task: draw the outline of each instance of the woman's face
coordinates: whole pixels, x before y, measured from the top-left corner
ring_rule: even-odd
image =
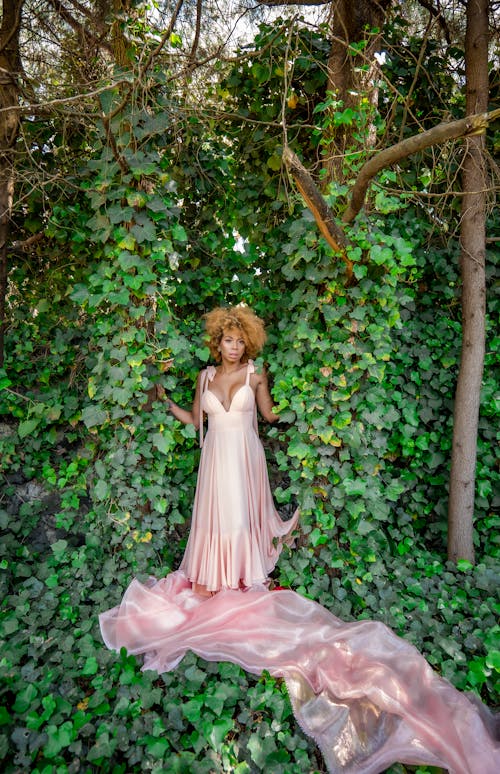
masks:
[[[238,363],[241,359],[245,351],[245,342],[239,329],[236,328],[224,329],[219,345],[222,360],[231,363]]]

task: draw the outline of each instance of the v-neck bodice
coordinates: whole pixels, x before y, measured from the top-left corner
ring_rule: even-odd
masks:
[[[255,409],[255,394],[249,382],[250,378],[250,374],[254,372],[254,368],[253,361],[249,360],[247,366],[245,382],[237,387],[232,397],[229,407],[227,409],[214,391],[212,391],[209,385],[214,379],[216,372],[215,368],[211,365],[207,370],[207,378],[205,382],[205,388],[201,397],[201,404],[203,411],[209,416],[209,428],[211,417],[222,414],[227,415],[242,413],[253,413]]]
[[[237,388],[233,396],[229,407],[227,410],[216,394],[208,387],[202,398],[203,408],[209,417],[213,414],[218,413],[221,411],[226,414],[237,412],[253,411],[255,400],[254,394],[250,385],[244,384]]]

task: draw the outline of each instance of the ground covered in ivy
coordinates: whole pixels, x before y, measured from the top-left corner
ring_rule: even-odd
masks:
[[[10,485],[10,505],[1,509],[2,680],[0,752],[4,771],[59,772],[248,772],[271,771],[286,774],[324,771],[320,754],[296,725],[283,682],[265,674],[255,678],[231,663],[208,663],[189,654],[173,673],[142,672],[136,658],[108,652],[100,639],[97,614],[118,601],[134,571],[119,551],[109,551],[109,529],[93,521],[83,507],[70,533],[56,522],[53,497],[43,489],[17,482]],[[483,561],[474,568],[463,562],[454,568],[429,552],[402,556],[389,561],[369,550],[362,556],[339,555],[333,560],[329,545],[312,548],[303,533],[297,549],[283,553],[275,580],[313,598],[343,619],[377,618],[414,643],[440,672],[462,690],[477,690],[489,704],[498,701],[498,613],[498,577],[493,562]],[[168,573],[180,556],[179,545],[162,555],[153,552],[145,564],[158,576]],[[135,558],[149,542],[135,543]],[[392,774],[405,770],[399,765],[391,768]]]

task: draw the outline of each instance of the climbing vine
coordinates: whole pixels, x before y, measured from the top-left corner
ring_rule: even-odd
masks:
[[[257,680],[230,664],[210,664],[188,655],[182,668],[168,674],[142,673],[136,658],[103,649],[96,614],[118,602],[131,577],[163,576],[178,565],[187,537],[199,453],[194,428],[178,424],[156,397],[159,382],[180,405],[190,405],[197,373],[209,360],[200,317],[217,304],[245,302],[266,320],[269,339],[258,365],[268,368],[272,393],[284,422],[261,429],[277,503],[285,518],[298,503],[303,511],[296,549],[283,552],[274,580],[316,600],[344,619],[376,617],[416,644],[432,664],[461,689],[475,691],[491,704],[498,703],[498,544],[494,492],[498,484],[498,454],[494,442],[496,342],[492,320],[499,309],[492,275],[499,253],[490,252],[489,327],[479,444],[476,530],[478,565],[445,563],[445,510],[452,403],[460,341],[456,242],[443,240],[421,202],[398,189],[391,171],[380,177],[367,211],[347,233],[352,275],[324,240],[281,165],[282,131],[277,125],[288,26],[281,38],[275,28],[260,31],[254,45],[263,55],[224,73],[213,92],[226,108],[217,126],[211,115],[181,114],[178,95],[160,70],[150,77],[149,90],[112,120],[113,143],[100,117],[121,103],[117,89],[101,92],[88,156],[74,186],[52,208],[43,228],[51,266],[20,264],[13,273],[5,367],[0,371],[1,543],[2,632],[0,749],[5,771],[70,772],[77,765],[102,771],[268,771],[288,773],[323,770],[317,751],[296,726],[283,683],[265,674]],[[302,30],[294,40],[294,64],[286,110],[293,149],[312,165],[325,148],[327,121],[349,121],[364,131],[368,107],[348,113],[328,102],[319,57],[327,51],[325,37]],[[345,206],[346,186],[333,184],[324,194],[339,218]],[[384,115],[374,123],[384,133]]]

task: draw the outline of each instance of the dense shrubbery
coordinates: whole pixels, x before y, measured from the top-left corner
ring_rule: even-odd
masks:
[[[208,361],[200,324],[201,313],[219,303],[245,301],[268,323],[269,341],[262,358],[269,370],[274,398],[289,425],[262,429],[277,501],[285,513],[297,501],[303,512],[297,549],[283,552],[275,580],[320,602],[342,618],[378,618],[415,643],[433,665],[462,690],[475,690],[490,704],[498,703],[498,552],[493,495],[499,478],[493,428],[496,348],[491,325],[480,427],[476,524],[478,566],[445,563],[446,508],[452,405],[460,342],[455,243],[446,248],[429,230],[424,212],[380,187],[370,214],[360,217],[349,235],[353,279],[324,242],[310,216],[296,199],[286,208],[277,168],[280,150],[272,136],[252,138],[269,149],[264,176],[260,151],[250,160],[192,119],[186,132],[199,149],[204,175],[200,178],[190,156],[170,147],[168,130],[150,114],[168,109],[166,96],[115,131],[130,172],[125,175],[113,161],[101,135],[74,199],[59,205],[46,229],[53,271],[24,273],[11,300],[12,323],[8,331],[5,369],[0,372],[0,448],[3,482],[1,507],[2,681],[0,749],[5,771],[62,772],[68,771],[292,772],[322,771],[322,762],[312,743],[297,729],[283,684],[264,674],[259,680],[228,664],[209,664],[189,656],[173,674],[141,673],[136,659],[104,650],[97,625],[97,613],[117,603],[132,576],[165,575],[178,564],[186,540],[198,458],[194,429],[179,425],[153,397],[159,380],[180,404],[190,404],[196,372]],[[267,74],[253,67],[249,76],[268,89]],[[331,190],[330,202],[341,210],[345,191]],[[492,320],[498,307],[492,282],[489,302]],[[131,130],[139,146],[127,153]],[[238,92],[237,74],[224,87]]]
[[[116,603],[133,575],[164,574],[178,564],[188,525],[198,454],[193,431],[180,426],[156,403],[146,412],[147,389],[160,378],[182,404],[190,402],[195,372],[206,357],[199,327],[198,299],[177,314],[156,308],[153,328],[134,325],[135,304],[79,312],[68,302],[65,319],[50,308],[40,312],[28,329],[22,320],[11,329],[2,397],[2,462],[5,475],[2,556],[4,619],[3,675],[5,682],[2,747],[7,770],[72,771],[71,759],[104,771],[156,770],[189,771],[237,770],[312,771],[322,767],[310,742],[297,730],[281,683],[264,677],[259,681],[228,665],[209,665],[190,657],[173,675],[140,674],[135,659],[108,653],[102,646],[96,622],[97,612]],[[272,286],[256,275],[244,298],[259,299],[269,325],[270,341],[266,353],[276,402],[293,423],[285,430],[263,428],[278,503],[298,500],[304,510],[298,549],[282,555],[276,579],[315,599],[343,618],[373,617],[383,620],[401,635],[411,639],[435,666],[461,689],[476,689],[489,703],[496,703],[498,580],[493,562],[491,495],[491,426],[484,422],[479,457],[478,566],[453,568],[443,561],[450,412],[459,341],[455,317],[442,306],[429,312],[437,297],[417,291],[425,272],[414,260],[419,248],[370,224],[354,235],[364,250],[372,248],[372,264],[354,263],[361,280],[349,288],[306,214],[280,227],[283,243],[270,250],[269,264],[283,260]],[[90,274],[71,294],[81,304],[102,280]],[[39,502],[21,502],[23,482],[40,483]],[[155,356],[174,357],[174,368],[161,375]],[[485,374],[485,416],[489,409],[491,374]],[[176,311],[176,285],[170,281],[168,304]],[[258,246],[257,262],[267,263],[266,246]],[[231,298],[238,297],[237,280],[231,282]],[[247,271],[250,248],[240,258]]]

